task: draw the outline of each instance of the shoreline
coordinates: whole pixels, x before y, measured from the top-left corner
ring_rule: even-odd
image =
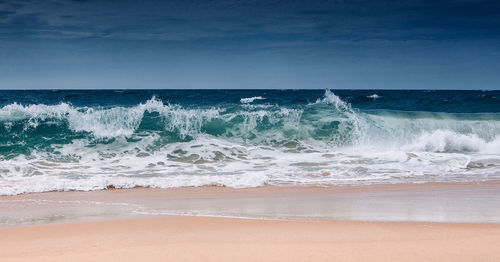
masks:
[[[285,220],[257,220],[226,218],[188,217],[162,217],[62,224],[8,228],[0,228],[0,258],[10,261],[149,261],[342,261],[494,261],[500,260],[496,242],[500,242],[500,224],[464,224],[409,222],[376,222]]]
[[[264,219],[360,221],[471,223],[500,223],[500,181],[475,183],[446,183],[400,184],[345,186],[329,186],[263,187],[238,189],[225,187],[190,187],[165,189],[145,188],[33,193],[11,196],[0,196],[0,210],[4,211],[0,216],[0,227],[16,227],[20,226],[138,218],[180,216]]]
[[[200,190],[205,190],[209,189],[222,190],[238,191],[242,192],[247,191],[258,191],[263,192],[267,190],[279,191],[284,190],[294,190],[327,189],[336,189],[340,191],[346,190],[353,191],[389,190],[392,191],[403,191],[409,188],[430,187],[479,186],[500,186],[500,180],[487,180],[485,181],[444,182],[437,182],[433,181],[429,182],[409,183],[386,183],[364,184],[322,184],[300,185],[283,185],[285,186],[268,185],[253,187],[244,187],[240,188],[236,187],[221,186],[215,185],[195,186],[173,187],[167,188],[151,187],[137,186],[129,188],[117,188],[113,186],[104,189],[88,190],[57,190],[38,192],[30,192],[13,195],[0,195],[0,199],[11,197],[36,195],[56,193],[89,193],[96,192],[119,191],[153,190],[169,191]]]

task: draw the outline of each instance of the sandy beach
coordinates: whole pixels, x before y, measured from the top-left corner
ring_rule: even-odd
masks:
[[[500,225],[495,219],[499,219],[498,182],[489,183],[388,185],[339,187],[270,187],[239,189],[212,187],[164,189],[141,188],[121,190],[107,190],[87,192],[52,192],[0,197],[0,217],[4,228],[0,228],[0,261],[306,261],[499,261]]]
[[[373,222],[305,221],[260,220],[190,217],[172,217],[168,218],[138,219],[113,221],[50,225],[0,229],[0,257],[2,261],[455,261],[499,261],[500,225],[494,224],[395,223]]]

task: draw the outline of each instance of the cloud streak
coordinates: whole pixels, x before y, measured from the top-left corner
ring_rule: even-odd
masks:
[[[301,1],[188,1],[173,1],[166,3],[159,1],[151,1],[143,4],[133,1],[63,1],[28,1],[21,4],[5,1],[0,6],[1,28],[4,33],[16,36],[43,38],[88,38],[86,37],[170,41],[183,41],[220,38],[221,40],[242,37],[285,39],[291,35],[299,42],[310,40],[336,42],[331,40],[353,41],[358,42],[365,39],[383,39],[387,41],[404,39],[439,40],[454,40],[458,37],[473,37],[489,34],[496,39],[500,35],[497,28],[500,24],[500,4],[496,1],[482,1],[478,2],[456,1],[452,3],[440,2],[402,2],[396,5],[370,1],[355,1],[346,3],[342,1],[309,1],[305,3]]]

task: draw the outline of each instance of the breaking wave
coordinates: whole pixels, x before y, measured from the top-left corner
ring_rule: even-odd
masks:
[[[308,104],[283,106],[272,104],[248,105],[262,96],[241,99],[239,104],[227,104],[208,107],[187,107],[154,98],[134,106],[110,106],[78,107],[68,103],[52,105],[38,104],[26,105],[11,103],[0,108],[0,194],[14,194],[55,190],[92,190],[109,187],[130,187],[139,186],[166,187],[216,185],[244,187],[265,185],[380,183],[415,182],[458,179],[457,180],[491,179],[500,176],[500,115],[495,113],[460,114],[379,110],[358,110],[327,89],[322,98]]]

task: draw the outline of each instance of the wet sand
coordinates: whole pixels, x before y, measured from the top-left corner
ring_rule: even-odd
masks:
[[[165,189],[139,188],[133,189],[119,189],[85,192],[52,192],[0,197],[0,227],[4,227],[56,223],[63,223],[161,216],[211,216],[268,219],[284,218],[291,219],[326,220],[389,221],[451,222],[456,223],[500,223],[500,183],[496,182],[486,183],[448,184],[437,183],[427,184],[312,187],[269,187],[238,189],[219,187],[196,187]]]

